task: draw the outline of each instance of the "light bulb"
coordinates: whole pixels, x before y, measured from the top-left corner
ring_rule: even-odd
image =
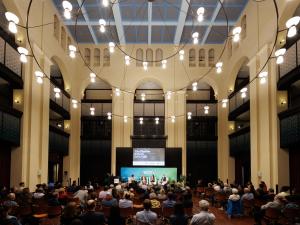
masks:
[[[107,113],[108,120],[111,120],[112,118],[112,113],[110,112]]]
[[[27,63],[28,61],[26,55],[22,54],[20,56],[20,61],[23,63]]]
[[[100,19],[99,22],[100,28],[100,32],[103,33],[107,30],[105,28],[106,24],[106,21],[104,19]]]
[[[167,65],[165,64],[167,64],[167,60],[162,60],[162,68],[165,69],[166,69]]]
[[[241,94],[241,98],[246,98],[247,97],[247,93],[248,89],[246,87],[244,88],[243,88],[240,90]]]
[[[19,18],[14,14],[10,12],[6,12],[5,15],[6,18],[9,23],[8,26],[9,31],[12,33],[16,34],[18,32],[17,25],[19,22]]]
[[[222,107],[225,108],[227,107],[228,99],[223,99],[222,102]]]
[[[44,75],[41,71],[35,71],[35,74],[36,80],[38,84],[42,84],[43,83],[43,79]]]
[[[72,99],[72,105],[74,109],[78,108],[78,101],[74,99]]]
[[[64,17],[67,19],[71,19],[71,11],[70,11],[67,9],[65,9],[64,12]]]
[[[192,112],[188,112],[187,115],[187,119],[190,120],[191,120],[192,116]]]
[[[216,65],[216,71],[219,75],[222,71],[223,62],[218,62]]]
[[[95,114],[95,109],[92,105],[90,108],[90,115],[94,116]]]
[[[70,51],[69,54],[69,55],[71,58],[75,58],[76,56],[75,52],[74,51]]]
[[[268,72],[264,71],[265,72],[261,72],[258,76],[260,79],[260,84],[265,84],[267,81]]]
[[[55,93],[55,98],[60,98],[60,94],[61,90],[59,88],[55,87],[53,90]]]
[[[159,118],[157,116],[155,119],[155,124],[159,124]]]
[[[109,0],[102,0],[102,4],[104,7],[108,7],[109,5]]]
[[[246,92],[244,92],[241,94],[241,98],[246,98],[247,94],[246,96]]]
[[[145,93],[142,93],[141,96],[141,100],[144,101],[146,100],[146,96]]]
[[[291,18],[286,22],[286,27],[288,28],[288,32],[287,36],[290,37],[292,37],[296,35],[297,33],[297,27],[295,27],[299,24],[300,20],[300,16],[296,16]]]
[[[127,54],[125,57],[125,63],[127,66],[130,65],[130,58]]]
[[[276,64],[282,64],[284,61],[284,57],[282,56],[278,56],[276,60]]]
[[[148,69],[148,62],[143,62],[143,67],[146,72]]]
[[[192,89],[193,91],[197,91],[197,82],[193,82],[195,83],[192,83]]]
[[[171,116],[171,122],[174,123],[175,123],[176,116],[175,118],[175,116]]]
[[[222,71],[222,68],[220,67],[219,66],[216,70],[216,71],[219,75]]]
[[[172,99],[171,98],[172,92],[171,91],[167,91],[167,94],[166,95],[168,100]]]
[[[234,42],[238,42],[240,40],[240,36],[241,35],[237,34],[233,36],[233,40]]]
[[[204,19],[204,15],[202,13],[200,16],[199,14],[197,18],[198,22],[202,22]]]
[[[233,40],[234,42],[238,42],[240,39],[241,27],[235,27],[232,32],[233,34]]]
[[[204,106],[204,114],[208,114],[209,112],[209,106]]]
[[[198,7],[197,13],[198,17],[197,18],[198,22],[202,22],[204,20],[204,16],[205,8],[204,7],[200,7],[199,9]]]
[[[109,42],[109,49],[110,53],[114,53],[115,43],[113,42]]]
[[[194,32],[192,35],[193,40],[193,44],[198,44],[199,42],[199,38],[198,40],[199,34],[198,32]]]
[[[278,49],[275,53],[276,61],[277,64],[282,64],[284,61],[284,56],[283,58],[284,54],[285,56],[286,50],[285,48],[280,48],[282,49]]]
[[[64,1],[63,0],[62,5],[64,9],[64,17],[67,19],[71,19],[71,12],[73,8],[71,3],[68,1]]]
[[[115,94],[116,96],[120,96],[121,92],[120,94],[120,89],[118,88],[115,89]]]
[[[96,74],[94,73],[90,73],[90,80],[93,84],[94,83],[96,82]]]
[[[20,55],[20,61],[23,63],[27,63],[28,59],[27,61],[27,56],[29,52],[28,51],[27,49],[22,47],[18,47],[17,49]]]
[[[143,122],[143,118],[141,118],[143,117],[139,118],[139,122],[142,126]]]

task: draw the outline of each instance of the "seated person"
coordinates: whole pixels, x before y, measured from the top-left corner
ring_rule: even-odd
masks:
[[[69,202],[63,210],[60,220],[60,225],[70,225],[74,220],[78,219],[79,214],[79,210],[77,210],[77,207],[75,202]]]
[[[253,200],[254,198],[254,197],[253,193],[251,193],[249,188],[244,188],[244,193],[241,198],[242,201],[246,199],[247,200]]]
[[[125,220],[122,216],[121,218],[120,212],[120,208],[117,206],[112,206],[110,209],[110,214],[108,218],[107,224],[110,225],[125,225],[126,223],[125,224]]]
[[[104,225],[105,223],[105,219],[104,214],[99,212],[95,212],[96,204],[97,203],[93,200],[89,200],[88,199],[87,204],[86,212],[81,215],[80,218],[80,219],[83,223],[83,225]]]
[[[241,215],[241,210],[240,197],[238,193],[238,189],[234,188],[232,189],[232,193],[229,197],[228,201],[227,212],[228,218],[232,218],[230,217],[235,213],[239,215]]]
[[[157,197],[158,197],[159,200],[163,200],[167,199],[167,195],[165,194],[165,190],[162,188],[161,188]]]
[[[151,192],[149,196],[151,203],[151,208],[160,208],[161,207],[160,203],[157,199],[157,195],[153,192],[152,193]]]
[[[213,225],[215,221],[215,217],[214,214],[208,212],[209,204],[209,202],[205,200],[201,200],[199,203],[200,209],[200,213],[194,215],[191,220],[190,225]]]
[[[0,206],[0,224],[3,225],[22,225],[19,222],[16,217],[9,215],[10,213],[10,207],[3,205],[5,206]]]
[[[9,199],[3,203],[5,206],[10,207],[18,207],[18,203],[15,201],[16,199],[15,193],[9,193],[7,197]]]
[[[174,199],[174,194],[171,192],[169,192],[167,196],[167,200],[163,201],[163,202],[162,206],[167,208],[174,207],[174,206],[176,203],[176,201]]]
[[[126,193],[124,197],[124,198],[119,200],[119,207],[122,208],[131,208],[133,207],[133,203],[131,199],[130,201],[130,194],[128,193]]]
[[[184,208],[183,204],[179,202],[180,203],[176,203],[174,207],[174,213],[175,214],[171,215],[170,220],[170,224],[173,225],[187,225],[188,223],[188,217],[185,215]]]
[[[105,199],[102,200],[102,206],[109,207],[113,206],[114,204],[115,206],[118,205],[118,203],[116,199],[114,198],[113,198],[112,194],[108,192],[106,195]]]
[[[139,222],[148,224],[152,224],[153,225],[157,223],[157,215],[156,213],[151,211],[151,203],[149,199],[147,199],[143,201],[144,210],[136,213],[136,216],[137,224],[139,224]]]

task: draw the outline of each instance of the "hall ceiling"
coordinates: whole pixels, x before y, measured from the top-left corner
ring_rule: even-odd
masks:
[[[222,8],[219,0],[154,0],[152,4],[145,0],[117,0],[112,9],[109,7],[105,9],[102,5],[102,0],[69,0],[73,6],[73,16],[71,20],[64,20],[65,24],[72,34],[74,39],[81,43],[86,43],[103,44],[112,41],[122,44],[182,44],[191,42],[191,34],[196,31],[199,32],[199,44],[220,44],[224,43],[227,33],[227,28],[231,29],[239,18],[249,0],[223,0],[224,10]],[[195,15],[199,7],[205,7],[204,21],[199,24]],[[99,32],[99,19],[106,19],[107,25],[107,30],[105,34]],[[75,36],[75,14],[83,1],[82,14],[78,15],[77,32],[77,39]],[[63,19],[62,0],[52,0]],[[227,15],[229,28],[227,26],[226,15]]]

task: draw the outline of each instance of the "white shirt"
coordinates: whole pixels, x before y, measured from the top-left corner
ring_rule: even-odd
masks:
[[[125,199],[120,199],[119,202],[119,207],[122,208],[130,208],[131,207],[132,209],[133,205],[133,202],[131,200]]]
[[[210,213],[206,211],[202,211],[199,213],[194,215],[191,220],[190,224],[193,225],[213,225],[215,221],[215,217],[214,214]]]
[[[84,203],[88,196],[88,191],[86,190],[79,190],[75,193],[74,198],[78,198],[82,203]]]
[[[146,211],[148,210],[142,210],[144,211],[137,212],[136,215],[136,220],[143,223],[156,224],[157,219],[157,215],[156,213],[151,211],[152,210]]]

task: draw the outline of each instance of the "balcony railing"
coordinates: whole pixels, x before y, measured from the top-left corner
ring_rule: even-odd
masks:
[[[22,64],[19,59],[20,56],[18,52],[15,47],[12,46],[1,37],[0,38],[0,63],[7,67],[9,69],[17,75],[17,76],[22,77]]]
[[[50,99],[58,105],[64,109],[68,112],[70,112],[70,98],[69,94],[65,92],[65,91],[61,89],[60,98],[56,98],[55,96],[55,92],[52,90],[57,86],[51,82],[50,85]]]
[[[229,102],[229,110],[230,114],[232,112],[248,101],[250,100],[250,94],[249,85],[246,85],[245,88],[247,88],[246,96],[243,99],[241,95],[242,93],[240,91],[236,92],[233,96],[230,97]]]
[[[63,155],[68,155],[69,149],[69,134],[55,127],[51,126],[49,126],[49,150],[50,152],[54,152]]]
[[[229,135],[230,149],[230,155],[233,156],[248,153],[246,152],[250,152],[250,127],[246,127],[236,132]]]
[[[293,44],[290,48],[288,48],[284,57],[284,63],[278,66],[279,76],[279,78],[282,78],[294,69],[299,66],[300,62],[300,40],[299,40]]]

